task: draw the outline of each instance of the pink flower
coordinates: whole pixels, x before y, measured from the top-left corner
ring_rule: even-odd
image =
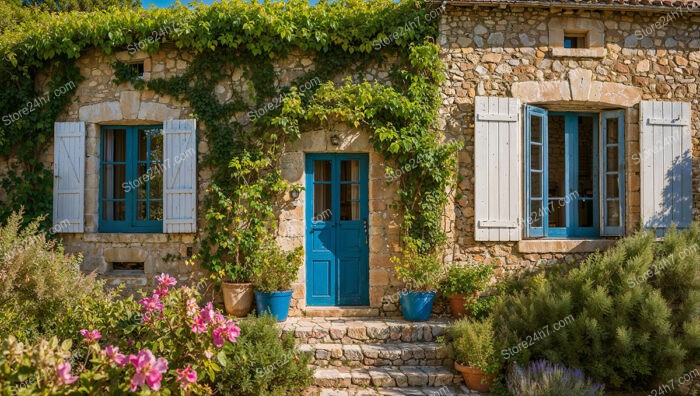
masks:
[[[158,294],[154,294],[151,298],[142,298],[139,302],[144,308],[146,312],[158,311],[162,311],[163,305]]]
[[[207,326],[202,317],[198,316],[194,319],[194,323],[191,325],[191,329],[193,333],[198,334],[205,332],[207,328]]]
[[[72,383],[79,379],[77,378],[79,377],[71,375],[71,366],[69,362],[65,362],[58,365],[56,369],[57,374],[58,378],[59,384],[63,385],[67,385]]]
[[[210,359],[214,356],[213,352],[212,352],[207,349],[207,350],[204,351],[204,355],[208,358],[206,359]]]
[[[131,380],[130,391],[134,391],[145,383],[154,391],[158,391],[161,386],[162,374],[167,372],[168,363],[163,357],[156,359],[150,350],[145,349],[140,351],[138,355],[130,355],[129,360],[135,367],[136,371]]]
[[[176,369],[177,376],[177,380],[181,383],[181,388],[188,388],[189,384],[197,382],[197,372],[188,364],[185,369]]]
[[[89,342],[91,341],[95,341],[101,338],[101,333],[97,330],[96,329],[89,331],[87,329],[83,329],[78,332]]]
[[[214,321],[216,315],[216,311],[214,310],[212,302],[210,300],[201,311],[200,314],[202,317],[204,321],[204,323],[208,323]]]
[[[198,312],[199,308],[197,304],[196,299],[192,298],[189,298],[186,303],[187,315],[191,317],[194,317]]]
[[[219,312],[215,312],[214,315],[212,322],[216,324],[220,324],[225,322],[226,320],[224,316],[220,313]]]
[[[156,279],[159,283],[159,287],[161,287],[167,289],[168,287],[176,285],[177,282],[175,278],[167,274],[163,273],[159,276],[156,276]]]
[[[111,345],[104,349],[106,356],[110,358],[112,363],[116,363],[118,365],[122,367],[127,363],[127,357],[123,354],[119,353],[119,348]]]
[[[213,341],[214,345],[218,347],[222,347],[227,338],[231,342],[235,342],[237,337],[240,335],[240,328],[236,326],[234,322],[229,320],[222,324],[217,327],[212,333]]]

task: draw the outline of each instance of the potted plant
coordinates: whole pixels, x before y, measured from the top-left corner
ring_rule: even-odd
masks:
[[[479,297],[481,291],[485,289],[494,273],[492,265],[479,265],[475,263],[462,266],[455,265],[451,266],[442,280],[439,289],[443,295],[449,299],[449,303],[452,314],[458,318],[470,314],[470,308]]]
[[[279,322],[286,321],[290,307],[292,292],[291,288],[292,282],[296,279],[303,260],[303,249],[299,247],[289,252],[283,252],[274,240],[270,238],[262,244],[260,249],[252,256],[252,277],[255,294],[256,307],[258,315],[268,312]]]
[[[454,323],[448,330],[455,356],[455,369],[461,373],[467,386],[471,389],[480,392],[488,392],[501,366],[495,344],[495,334],[491,318],[480,321],[469,318],[462,318]]]
[[[439,281],[441,263],[440,256],[436,251],[421,253],[415,243],[407,243],[404,249],[402,258],[392,257],[391,262],[395,265],[395,269],[398,279],[404,281],[406,287],[399,294],[402,313],[405,319],[411,321],[427,321],[430,317]]]

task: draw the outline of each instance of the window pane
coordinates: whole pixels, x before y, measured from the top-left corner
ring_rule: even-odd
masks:
[[[542,146],[538,145],[530,145],[531,149],[531,169],[534,170],[542,170]]]
[[[331,161],[327,160],[319,160],[314,162],[314,181],[331,181]]]
[[[148,148],[148,135],[146,130],[138,130],[138,160],[140,161],[144,161],[148,160],[147,150]]]
[[[606,139],[606,144],[618,144],[618,134],[619,136],[618,126],[619,118],[606,118],[606,135],[607,141]]]
[[[617,198],[620,196],[619,193],[618,174],[607,174],[606,177],[606,191],[607,195],[606,198]]]
[[[137,206],[137,220],[141,221],[146,220],[147,220],[147,208],[148,202],[146,201],[138,201]]]
[[[526,223],[528,223],[532,227],[542,227],[543,220],[542,205],[542,201],[538,200],[531,200],[531,213],[528,214],[528,219],[526,219]]]
[[[163,132],[160,130],[151,130],[152,132],[150,136],[150,160],[156,162],[161,162],[163,157],[163,137],[162,133],[156,133],[159,132]]]
[[[566,202],[562,199],[558,199],[554,200],[549,200],[549,211],[548,223],[549,227],[566,227]]]
[[[161,199],[163,195],[163,178],[162,171],[160,167],[156,165],[152,165],[152,170],[149,183],[150,187],[150,193],[149,198],[154,199]]]
[[[331,209],[331,184],[314,184],[314,221],[330,221],[332,216]]]
[[[125,201],[102,201],[102,219],[112,221],[125,221]]]
[[[149,220],[162,221],[163,217],[163,212],[162,201],[150,201],[150,205]]]
[[[565,117],[556,115],[558,116],[549,116],[548,145],[548,193],[550,198],[559,198],[564,197],[565,193],[566,179],[566,161],[565,138]]]
[[[577,200],[578,205],[579,227],[593,227],[593,200]]]
[[[530,196],[533,198],[542,198],[542,178],[543,174],[536,172],[531,172],[531,189]]]
[[[578,186],[572,182],[572,188],[577,188],[578,195],[581,197],[593,198],[594,194],[594,128],[593,117],[580,116],[578,120]]]
[[[530,119],[531,123],[530,140],[536,142],[542,143],[542,118],[539,116],[532,115]]]
[[[133,183],[126,183],[126,164],[102,164],[102,199],[124,199],[126,190],[131,190],[135,188]]]
[[[340,217],[341,220],[359,220],[359,200],[360,196],[358,184],[343,184],[339,187],[341,188]]]
[[[607,169],[609,171],[617,171],[618,169],[618,155],[619,153],[618,146],[611,146],[613,147],[608,147],[606,148],[607,154],[606,153]]]
[[[360,169],[359,160],[342,160],[340,169],[341,175],[341,181],[359,181],[359,171]]]
[[[615,227],[620,226],[620,215],[619,206],[620,204],[619,200],[606,200],[607,213],[606,226]]]
[[[104,157],[101,161],[105,162],[126,162],[126,129],[109,129],[103,131],[103,145],[102,152]]]

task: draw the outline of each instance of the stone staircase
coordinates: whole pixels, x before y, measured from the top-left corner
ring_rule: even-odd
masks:
[[[361,395],[470,395],[479,393],[469,391],[463,384],[461,375],[452,369],[453,361],[451,348],[437,342],[438,337],[443,336],[450,321],[446,319],[433,319],[427,322],[408,322],[400,318],[350,318],[294,317],[279,325],[284,333],[293,334],[301,351],[309,352],[312,356],[311,364],[315,367],[314,386],[309,390],[308,395],[338,396]]]

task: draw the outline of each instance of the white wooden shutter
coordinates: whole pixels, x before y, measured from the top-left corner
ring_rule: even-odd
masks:
[[[54,127],[54,172],[53,195],[53,223],[52,232],[71,233],[84,233],[85,155],[85,124],[81,122],[55,122]]]
[[[642,223],[644,227],[657,228],[662,235],[672,223],[680,227],[688,227],[692,220],[692,151],[690,126],[691,114],[691,103],[674,102],[642,101],[640,107],[640,152],[635,160],[640,161],[641,173],[641,211]]]
[[[164,141],[164,194],[164,213],[163,224],[165,233],[196,233],[196,120],[190,120],[166,120],[163,127]]]
[[[479,241],[516,241],[521,239],[522,197],[522,183],[521,148],[522,134],[520,126],[520,104],[518,98],[476,97],[475,110],[475,239]]]

